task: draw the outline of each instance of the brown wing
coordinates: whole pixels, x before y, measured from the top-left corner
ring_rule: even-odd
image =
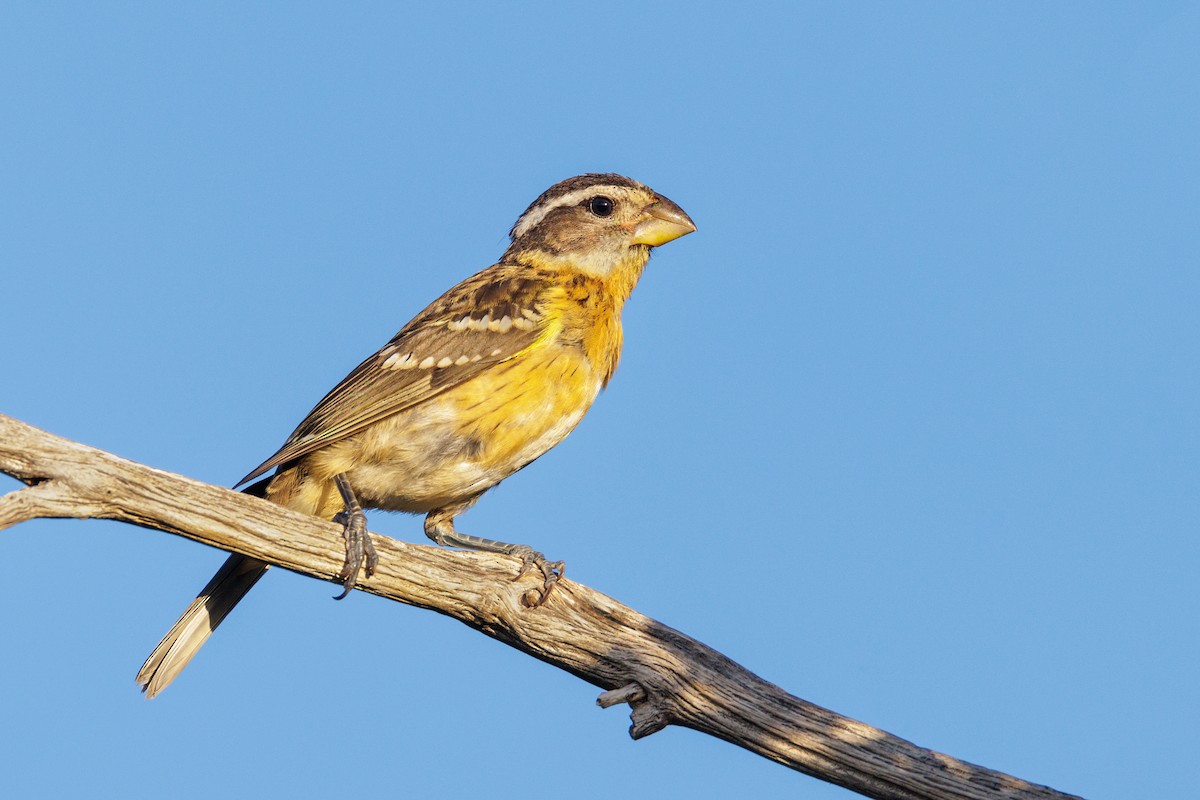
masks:
[[[527,267],[499,264],[482,271],[451,289],[414,318],[381,349],[358,366],[317,404],[277,452],[236,484],[240,486],[270,470],[358,432],[381,419],[414,406],[464,382],[532,345],[545,330],[538,302],[550,284],[546,278]]]

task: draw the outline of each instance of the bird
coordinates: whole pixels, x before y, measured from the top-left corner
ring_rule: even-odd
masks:
[[[697,230],[692,220],[676,203],[635,180],[613,173],[587,173],[558,182],[541,194],[516,220],[500,260],[444,292],[330,391],[303,420],[278,451],[235,484],[246,492],[286,508],[342,523],[346,552],[340,599],[352,590],[361,572],[370,577],[378,561],[366,527],[365,508],[425,514],[424,533],[439,545],[507,554],[521,560],[516,579],[536,568],[543,582],[530,606],[544,604],[565,568],[531,547],[459,533],[454,520],[489,490],[554,447],[574,429],[616,372],[623,345],[622,310],[645,269],[652,249]],[[267,571],[268,563],[233,553],[147,658],[135,678],[148,698],[156,696],[176,678],[225,617]]]

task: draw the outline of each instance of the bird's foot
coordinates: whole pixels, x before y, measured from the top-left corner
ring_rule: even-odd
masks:
[[[334,521],[342,524],[346,555],[344,565],[338,577],[343,587],[343,592],[334,598],[339,600],[345,598],[354,587],[361,570],[369,577],[373,575],[378,563],[378,556],[366,527],[366,516],[360,508],[339,513],[334,517]]]
[[[454,528],[454,516],[469,507],[467,503],[430,512],[425,521],[425,532],[430,539],[440,545],[515,556],[522,561],[521,567],[513,580],[518,581],[536,566],[543,579],[541,590],[531,590],[522,596],[521,601],[527,608],[536,608],[545,603],[553,588],[563,576],[565,566],[563,561],[548,561],[542,553],[527,545],[508,543],[460,533]]]
[[[550,561],[540,552],[527,545],[511,545],[507,552],[522,559],[522,566],[512,581],[518,581],[536,567],[543,577],[543,585],[540,591],[534,590],[527,596],[522,597],[523,604],[531,608],[536,608],[542,605],[548,598],[554,587],[563,576],[565,569],[564,561]]]

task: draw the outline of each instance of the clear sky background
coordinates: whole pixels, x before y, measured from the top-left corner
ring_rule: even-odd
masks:
[[[565,444],[487,496],[459,522],[463,531],[532,544],[568,564],[569,575],[707,643],[792,693],[945,753],[1092,798],[1194,798],[1196,754],[1200,341],[1200,6],[1194,3],[809,3],[739,7],[609,2],[597,5],[400,4],[8,4],[0,14],[0,412],[151,465],[227,485],[272,453],[321,395],[444,289],[496,260],[514,218],[550,183],[584,171],[616,171],[646,182],[687,209],[700,231],[658,250],[626,312],[626,355],[613,385]],[[496,797],[851,797],[718,740],[675,728],[632,743],[625,709],[598,710],[595,688],[441,617],[358,593],[336,604],[334,586],[274,570],[162,698],[143,702],[132,679],[142,660],[224,556],[183,539],[105,521],[26,523],[0,534],[0,794],[10,797]],[[423,543],[419,518],[373,513],[373,531]]]

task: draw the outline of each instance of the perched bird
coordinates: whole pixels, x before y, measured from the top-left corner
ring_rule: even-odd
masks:
[[[640,183],[616,174],[586,174],[555,184],[533,202],[510,229],[511,244],[496,263],[445,292],[323,398],[277,452],[239,482],[240,486],[275,469],[275,473],[244,490],[288,508],[343,523],[347,551],[342,598],[351,590],[361,569],[372,573],[376,559],[365,524],[363,507],[426,514],[424,530],[437,544],[509,554],[522,559],[518,577],[535,567],[544,578],[538,604],[544,601],[562,573],[562,562],[551,562],[528,545],[514,545],[459,533],[453,522],[487,490],[550,450],[578,424],[617,367],[622,345],[621,311],[646,266],[652,248],[694,231],[695,224],[679,206]],[[148,698],[157,695],[178,675],[216,627],[267,570],[268,564],[234,553],[152,652],[136,677]]]

